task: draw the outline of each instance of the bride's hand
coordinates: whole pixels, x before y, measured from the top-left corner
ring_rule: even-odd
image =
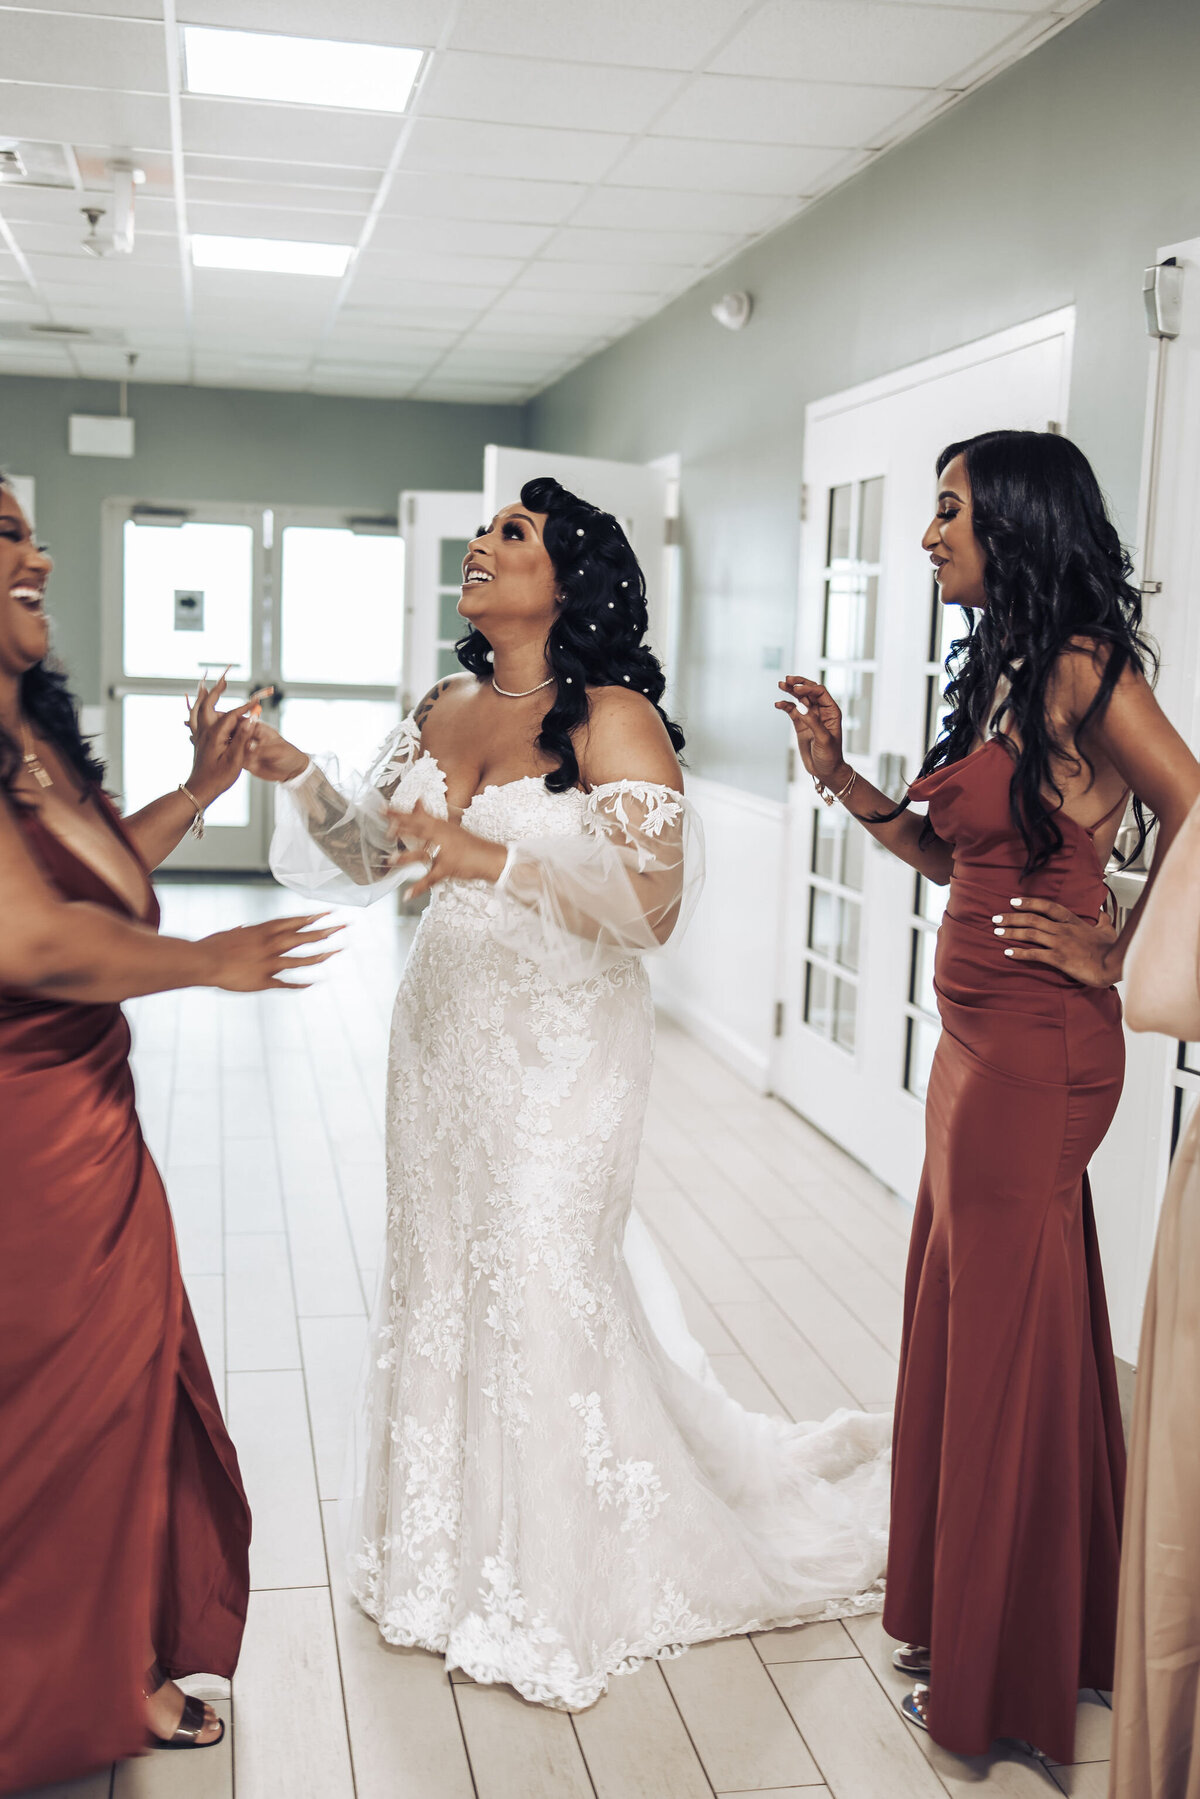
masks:
[[[803,676],[792,675],[779,682],[780,689],[788,697],[775,703],[776,708],[786,713],[792,722],[804,767],[810,775],[821,781],[824,786],[836,788],[843,785],[850,772],[842,753],[842,715],[838,705],[823,686]]]
[[[388,829],[398,838],[398,853],[389,859],[392,867],[423,866],[425,871],[408,889],[409,898],[426,892],[441,881],[452,879],[497,881],[508,857],[505,846],[480,837],[460,824],[431,816],[418,801],[413,811],[388,810]]]

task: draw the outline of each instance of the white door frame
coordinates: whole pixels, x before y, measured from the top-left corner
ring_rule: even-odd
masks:
[[[803,963],[796,909],[807,897],[806,870],[814,816],[820,805],[797,756],[788,790],[778,987],[784,1034],[775,1041],[771,1073],[772,1087],[906,1197],[914,1197],[923,1144],[923,1105],[903,1088],[903,1041],[907,1012],[898,1012],[883,1041],[877,1023],[862,1031],[863,1009],[854,1052],[824,1042],[807,1055],[808,1028],[802,1020]],[[805,411],[805,483],[815,499],[801,534],[801,581],[796,637],[798,659],[811,656],[820,631],[812,597],[824,583],[826,521],[815,483],[818,457],[823,488],[884,471],[864,467],[861,445],[831,454],[818,428],[904,394],[1041,345],[1062,344],[1057,391],[1046,393],[1044,423],[1066,421],[1075,309],[1064,308],[814,402]],[[876,757],[885,750],[904,754],[910,779],[923,755],[921,723],[913,698],[923,690],[928,650],[909,628],[913,581],[927,585],[916,545],[896,541],[896,531],[910,529],[886,500],[875,663],[888,671],[883,681],[877,672],[871,754],[849,759],[874,779]],[[861,936],[858,960],[860,995],[876,996],[895,987],[898,955],[907,968],[915,875],[877,845],[866,843]],[[842,454],[846,471],[831,473]]]

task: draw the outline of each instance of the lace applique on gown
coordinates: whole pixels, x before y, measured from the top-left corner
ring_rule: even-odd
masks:
[[[686,1327],[676,1293],[646,1229],[629,1213],[652,1061],[653,1009],[643,959],[684,919],[700,883],[700,844],[681,794],[636,780],[553,796],[534,778],[486,788],[467,807],[464,823],[483,837],[515,846],[500,884],[444,882],[421,920],[395,1005],[387,1085],[388,1236],[362,1403],[350,1557],[351,1588],[389,1643],[432,1648],[480,1682],[508,1682],[528,1699],[573,1710],[595,1702],[614,1673],[712,1637],[879,1608],[886,1547],[890,1420],[844,1411],[817,1425],[748,1414],[725,1393]],[[348,800],[322,771],[311,768],[284,797],[271,861],[277,876],[300,891],[362,902],[396,883],[385,871],[384,800],[446,815],[445,779],[407,721],[382,752],[364,791]]]

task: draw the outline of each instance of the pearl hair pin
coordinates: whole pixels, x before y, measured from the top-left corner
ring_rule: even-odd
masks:
[[[577,537],[584,537],[585,533],[584,528],[577,528],[576,533]]]

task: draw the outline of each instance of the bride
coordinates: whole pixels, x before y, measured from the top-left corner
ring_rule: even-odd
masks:
[[[709,1638],[879,1608],[886,1547],[890,1421],[845,1410],[816,1425],[747,1414],[724,1391],[686,1328],[674,1289],[645,1228],[629,1216],[652,1058],[653,1010],[642,958],[680,930],[700,888],[702,851],[676,759],[684,736],[660,709],[664,675],[648,646],[644,579],[621,526],[550,479],[537,479],[477,535],[463,564],[461,674],[441,682],[385,742],[367,779],[350,791],[324,766],[261,726],[245,763],[280,786],[271,868],[284,884],[322,899],[368,904],[420,868],[412,893],[433,889],[396,999],[387,1089],[388,1237],[365,1385],[350,1561],[352,1591],[389,1643],[435,1649],[479,1682],[507,1682],[528,1699],[574,1711],[595,1702],[613,1674]]]

